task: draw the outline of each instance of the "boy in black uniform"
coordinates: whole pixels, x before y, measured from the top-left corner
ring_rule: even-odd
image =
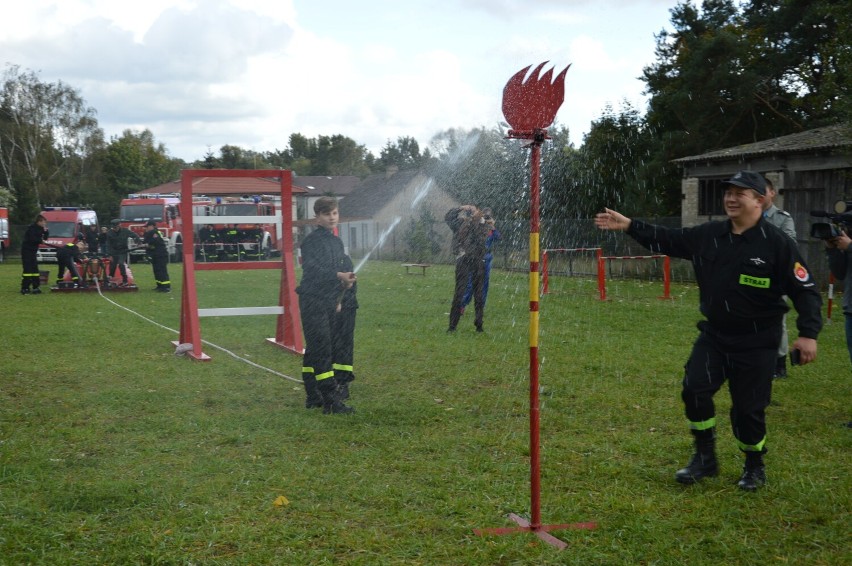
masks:
[[[816,339],[822,327],[820,294],[793,240],[762,217],[762,206],[766,193],[766,183],[762,176],[750,171],[741,171],[728,181],[723,203],[729,220],[709,222],[692,228],[672,229],[634,221],[609,208],[595,217],[595,224],[602,229],[624,231],[653,252],[692,260],[700,292],[700,311],[707,318],[697,324],[700,332],[685,368],[682,396],[696,450],[687,466],[675,472],[675,480],[689,485],[719,472],[715,452],[715,412],[713,396],[727,379],[732,402],[731,425],[741,451],[745,452],[745,467],[737,485],[743,490],[754,491],[767,481],[762,456],[766,451],[765,408],[769,403],[783,316],[788,310],[784,295],[791,297],[798,314],[797,324],[799,335],[792,347],[800,353],[800,363],[806,364],[815,360],[817,351]]]
[[[333,197],[320,197],[314,205],[318,227],[306,237],[301,246],[303,275],[298,289],[302,327],[306,344],[302,370],[302,375],[307,396],[306,408],[322,406],[325,414],[351,413],[355,410],[342,402],[345,395],[338,386],[335,369],[335,340],[350,344],[349,359],[336,360],[351,374],[351,338],[341,338],[338,333],[354,331],[355,286],[356,280],[350,259],[345,253],[342,241],[333,232],[339,217],[337,202]],[[344,318],[339,318],[344,310],[342,306],[345,301],[347,308]],[[349,377],[341,373],[341,382]]]
[[[82,240],[75,243],[68,243],[57,249],[58,272],[56,282],[57,286],[63,285],[66,268],[70,273],[73,287],[87,286],[81,280],[79,272],[75,263],[84,259],[83,253],[86,248],[86,244]]]
[[[156,286],[155,291],[165,293],[171,292],[168,270],[168,247],[161,234],[157,229],[155,221],[148,221],[146,225],[146,232],[144,233],[143,240],[147,248],[146,253],[152,265]]]
[[[24,235],[21,248],[22,268],[21,294],[40,294],[40,275],[38,266],[37,253],[40,244],[46,241],[49,235],[47,228],[47,220],[44,216],[40,214],[36,216],[34,223],[29,226]]]

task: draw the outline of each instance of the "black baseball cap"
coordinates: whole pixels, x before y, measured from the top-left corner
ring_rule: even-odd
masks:
[[[730,179],[724,181],[724,183],[754,190],[761,195],[766,195],[766,179],[761,175],[752,171],[739,171]]]
[[[156,226],[156,222],[152,220],[150,220],[146,223],[146,227],[152,226]]]

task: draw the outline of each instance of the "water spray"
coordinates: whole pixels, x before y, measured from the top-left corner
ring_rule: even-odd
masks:
[[[358,263],[352,272],[357,273],[370,257],[375,250],[382,246],[387,238],[403,218],[396,216],[389,227],[384,230],[380,235],[376,243],[373,247]]]

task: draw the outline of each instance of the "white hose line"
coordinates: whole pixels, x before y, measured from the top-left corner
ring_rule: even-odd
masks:
[[[202,339],[202,343],[225,353],[240,361],[288,380],[301,384],[303,380],[294,378],[241,357],[234,353],[222,347]],[[95,277],[94,281],[98,292],[101,297],[111,304],[163,329],[179,335],[179,330],[172,329],[157,322],[112,300],[103,294],[98,280]]]

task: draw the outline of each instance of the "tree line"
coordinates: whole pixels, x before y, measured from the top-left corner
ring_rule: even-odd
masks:
[[[542,213],[545,218],[586,218],[605,205],[614,204],[636,216],[677,216],[680,204],[680,169],[671,163],[673,159],[852,120],[852,31],[847,0],[705,0],[699,3],[681,0],[671,11],[671,29],[656,33],[655,60],[645,67],[641,76],[648,99],[647,109],[637,109],[624,102],[617,108],[605,106],[578,148],[569,142],[567,129],[557,124],[550,128],[551,141],[544,146],[542,168]],[[0,78],[0,199],[11,205],[12,223],[27,223],[42,205],[90,205],[105,219],[116,215],[119,200],[127,194],[177,179],[182,168],[286,168],[299,175],[355,175],[362,177],[392,168],[424,170],[459,200],[493,208],[500,218],[524,218],[528,204],[527,153],[520,149],[518,142],[505,139],[505,124],[467,130],[449,128],[435,135],[423,151],[415,139],[403,136],[387,142],[377,157],[356,141],[340,134],[310,138],[296,132],[290,135],[287,148],[256,152],[227,144],[191,163],[172,157],[151,131],[126,131],[107,140],[97,122],[96,113],[70,84],[43,82],[35,72],[9,64]]]

